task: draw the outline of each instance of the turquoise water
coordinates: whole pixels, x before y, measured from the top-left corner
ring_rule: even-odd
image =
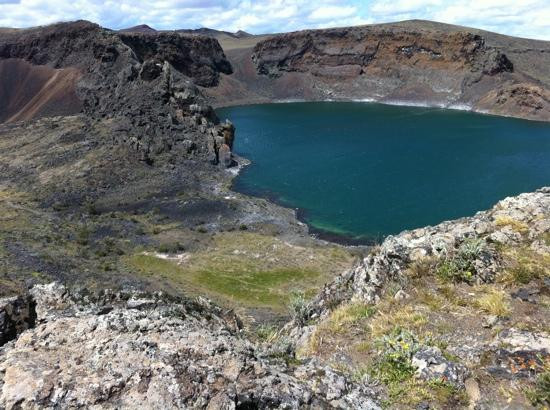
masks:
[[[287,103],[232,107],[217,110],[220,119],[229,118],[236,126],[235,152],[251,160],[252,165],[244,169],[234,183],[234,189],[240,192],[269,197],[289,207],[298,208],[302,219],[316,230],[364,241],[447,220],[470,215],[490,207],[504,197],[550,185],[550,123],[535,122],[449,110],[364,103]]]

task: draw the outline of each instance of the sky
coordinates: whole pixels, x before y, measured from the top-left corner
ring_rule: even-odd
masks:
[[[79,19],[89,20],[109,28],[118,29],[145,23],[157,29],[171,29],[207,27],[231,31],[244,30],[255,34],[292,31],[303,29],[333,27],[397,21],[409,19],[424,19],[479,28],[515,36],[550,40],[550,0],[306,0],[159,0],[155,1],[135,0],[0,0],[0,27],[27,27]]]

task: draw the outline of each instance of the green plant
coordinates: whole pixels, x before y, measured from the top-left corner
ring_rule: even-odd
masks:
[[[390,385],[402,382],[410,378],[414,375],[415,370],[412,364],[412,358],[418,349],[418,343],[413,333],[397,328],[389,334],[382,337],[378,342],[380,346],[380,355],[373,368],[373,376],[384,383]]]
[[[255,333],[256,333],[257,338],[261,341],[269,341],[273,339],[277,333],[277,329],[275,326],[269,325],[262,325],[257,328]]]
[[[76,242],[80,245],[84,246],[88,244],[90,235],[90,231],[89,230],[86,226],[82,226],[81,228],[77,230],[76,235]]]
[[[529,400],[533,406],[539,406],[550,405],[550,371],[546,371],[546,372],[539,374],[536,380],[534,388],[530,389],[526,391],[526,395]]]
[[[475,239],[467,239],[462,243],[454,255],[448,255],[437,265],[436,274],[445,281],[472,283],[475,270],[474,262],[486,248],[486,242],[482,239],[477,238]]]
[[[89,201],[85,203],[85,208],[86,212],[90,215],[98,215],[99,213],[94,202]]]
[[[179,242],[172,242],[170,243],[163,243],[159,245],[158,250],[161,253],[176,253],[185,250],[185,247]]]
[[[303,292],[299,291],[294,291],[291,295],[289,302],[289,307],[292,318],[299,323],[303,324],[306,322],[308,314],[308,306],[307,301]]]

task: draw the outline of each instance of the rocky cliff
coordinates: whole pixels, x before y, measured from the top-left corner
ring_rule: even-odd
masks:
[[[205,301],[174,300],[160,294],[148,295],[137,293],[104,293],[100,295],[68,292],[62,285],[54,284],[32,288],[30,298],[34,304],[28,307],[36,314],[36,323],[14,340],[0,347],[0,406],[7,409],[24,408],[196,408],[219,409],[252,408],[349,408],[378,409],[373,389],[353,382],[335,371],[312,362],[290,367],[282,360],[271,359],[240,335],[240,321],[230,312],[225,312]],[[0,301],[0,317],[18,320],[24,315],[15,309],[25,301],[12,299]]]
[[[255,45],[239,47],[236,42],[226,45],[226,52],[235,68],[235,75],[223,79],[218,93],[215,88],[209,92],[218,104],[232,104],[231,99],[261,101],[287,99],[326,100],[366,100],[460,108],[540,120],[550,120],[550,82],[544,66],[550,63],[550,46],[548,42],[512,38],[478,30],[422,21],[411,21],[399,23],[343,28],[301,31],[257,38]]]
[[[470,408],[528,408],[547,405],[550,355],[550,187],[504,199],[487,211],[479,212],[474,216],[402,233],[387,238],[358,264],[329,283],[309,305],[302,307],[294,322],[281,331],[295,342],[298,357],[314,357],[326,363],[336,363],[352,372],[363,372],[385,383],[393,406],[431,405],[453,408],[465,407],[469,400]],[[499,390],[512,383],[519,387],[505,398]],[[449,388],[443,396],[434,384],[441,383]]]
[[[234,128],[230,125],[221,125],[211,108],[206,104],[196,86],[211,86],[217,84],[220,73],[231,74],[231,66],[216,40],[208,37],[188,36],[176,33],[116,33],[84,21],[30,29],[0,34],[0,69],[15,73],[18,81],[2,76],[8,85],[3,88],[1,118],[8,121],[35,118],[45,114],[65,115],[82,112],[93,119],[112,121],[113,141],[131,145],[147,162],[164,153],[174,152],[183,158],[194,151],[215,163],[232,164],[230,152]]]

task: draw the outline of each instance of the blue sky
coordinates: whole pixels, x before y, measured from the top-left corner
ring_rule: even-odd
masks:
[[[144,23],[158,29],[192,28],[207,27],[235,31],[240,29],[255,33],[291,31],[308,28],[319,28],[395,21],[407,19],[425,19],[476,27],[511,35],[550,40],[550,0],[465,0],[461,1],[443,0],[161,0],[155,1],[133,0],[0,0],[0,27],[26,27],[76,19],[87,19],[107,27],[116,29]]]

